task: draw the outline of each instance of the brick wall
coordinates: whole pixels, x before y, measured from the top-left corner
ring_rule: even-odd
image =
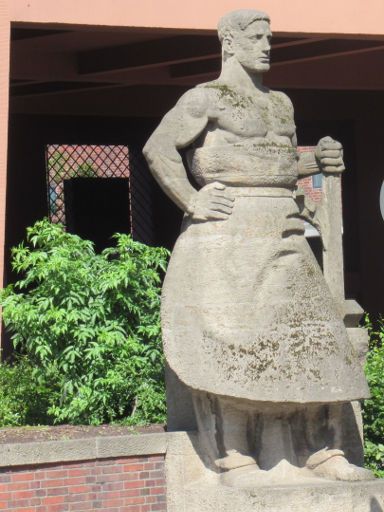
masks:
[[[166,511],[164,468],[164,455],[159,455],[102,459],[70,463],[45,464],[8,469],[3,467],[0,471],[0,510],[14,512],[64,512],[68,511],[127,512],[145,512]]]
[[[302,189],[307,197],[311,198],[315,203],[320,203],[322,199],[322,188],[313,188],[312,176],[308,176],[298,180],[298,187]],[[297,148],[299,153],[314,152],[316,148],[315,146],[300,146]]]
[[[298,186],[303,190],[306,195],[307,196],[311,198],[315,203],[317,203],[321,202],[323,191],[322,193],[322,188],[314,188],[312,182],[312,176],[308,176],[303,178],[298,181]]]

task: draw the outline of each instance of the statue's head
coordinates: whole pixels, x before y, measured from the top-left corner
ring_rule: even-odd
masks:
[[[230,58],[235,58],[248,72],[264,72],[269,70],[270,66],[270,42],[272,35],[270,28],[270,17],[265,13],[254,10],[244,10],[231,11],[219,20],[218,27],[218,34],[222,45],[224,62]]]

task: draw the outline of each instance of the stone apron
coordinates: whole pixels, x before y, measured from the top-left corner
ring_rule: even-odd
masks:
[[[287,402],[334,402],[358,399],[369,395],[363,371],[320,269],[303,234],[302,221],[297,218],[298,210],[291,190],[282,188],[226,187],[235,199],[232,215],[225,221],[196,222],[186,216],[172,255],[164,283],[162,303],[162,328],[165,353],[168,363],[182,381],[193,389],[221,395],[258,401]]]

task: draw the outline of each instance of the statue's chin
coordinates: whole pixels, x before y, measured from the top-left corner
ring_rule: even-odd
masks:
[[[260,73],[264,73],[270,70],[270,64],[269,62],[267,63],[256,63],[258,64],[251,66],[253,67],[248,67],[247,71],[251,74]]]

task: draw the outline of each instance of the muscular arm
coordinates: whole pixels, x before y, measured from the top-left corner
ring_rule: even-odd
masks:
[[[180,154],[178,150],[188,146],[203,132],[208,122],[208,98],[205,97],[202,89],[194,89],[187,92],[178,102],[174,108],[167,113],[144,147],[143,152],[152,173],[156,180],[167,195],[186,213],[191,213],[194,197],[198,193],[189,181]]]

